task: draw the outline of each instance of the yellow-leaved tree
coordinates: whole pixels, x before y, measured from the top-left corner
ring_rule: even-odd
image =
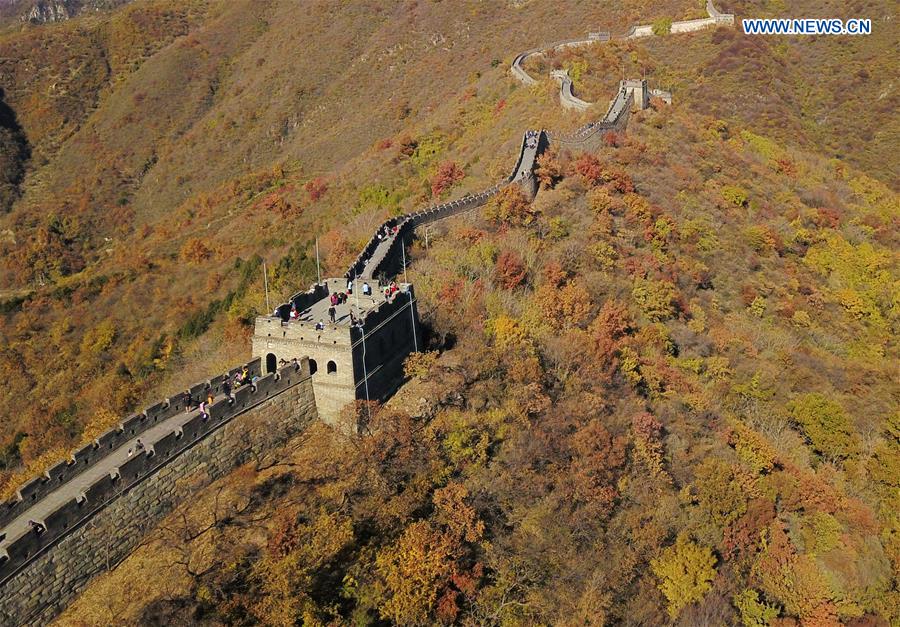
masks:
[[[700,601],[711,588],[711,583],[716,573],[715,565],[716,559],[711,550],[690,540],[686,534],[679,534],[675,544],[665,549],[660,557],[651,561],[651,570],[660,580],[658,587],[668,599],[668,613],[673,618],[677,617],[683,608],[691,603]]]

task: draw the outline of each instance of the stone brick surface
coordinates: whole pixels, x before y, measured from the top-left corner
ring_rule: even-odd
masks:
[[[163,466],[160,470],[120,493],[104,507],[31,561],[28,565],[0,588],[0,625],[46,625],[85,587],[92,577],[118,564],[134,550],[148,530],[152,528],[179,503],[189,500],[196,490],[223,476],[243,462],[283,444],[317,418],[311,379],[307,379],[228,421]]]

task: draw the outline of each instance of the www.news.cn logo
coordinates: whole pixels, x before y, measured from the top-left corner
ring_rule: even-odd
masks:
[[[846,21],[837,18],[819,19],[761,19],[749,18],[742,20],[744,33],[750,35],[866,35],[871,34],[871,19],[850,19]]]

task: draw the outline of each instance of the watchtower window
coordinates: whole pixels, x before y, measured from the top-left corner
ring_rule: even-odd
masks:
[[[313,375],[317,372],[317,362],[313,359],[309,359],[310,374]]]
[[[333,361],[329,360],[327,364],[327,373],[330,374],[335,374],[337,371],[337,364]]]
[[[266,356],[266,373],[275,373],[277,366],[277,360],[275,354],[269,352]]]

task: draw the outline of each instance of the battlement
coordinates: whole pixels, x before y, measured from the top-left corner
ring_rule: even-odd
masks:
[[[43,476],[28,482],[20,488],[16,499],[3,505],[3,537],[0,543],[0,583],[6,581],[33,558],[122,493],[156,472],[164,465],[231,419],[310,378],[308,360],[289,364],[276,372],[263,375],[260,371],[260,360],[254,359],[224,375],[208,380],[126,419],[118,426],[76,451],[71,458],[54,465]],[[223,394],[226,380],[246,367],[253,378],[253,382],[235,389],[230,397]],[[196,401],[210,393],[217,397],[204,415],[197,409],[188,410],[191,397]],[[55,499],[40,511],[33,506],[52,493]],[[145,440],[140,451],[134,443],[142,434]],[[127,446],[133,447],[126,456],[122,449]]]

